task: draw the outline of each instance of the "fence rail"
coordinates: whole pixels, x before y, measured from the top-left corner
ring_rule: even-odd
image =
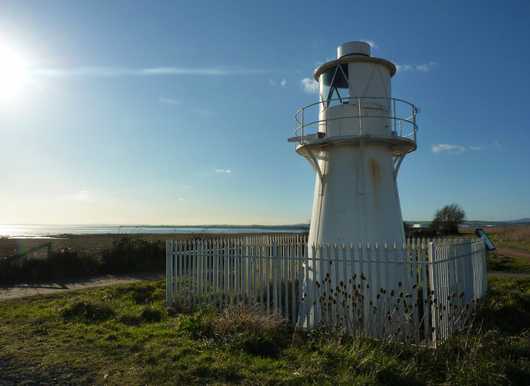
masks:
[[[205,302],[222,308],[232,304],[247,304],[261,307],[264,312],[278,314],[294,325],[308,329],[321,327],[339,329],[353,334],[412,341],[425,344],[435,345],[463,327],[479,301],[486,293],[486,268],[484,247],[481,241],[457,239],[447,240],[409,240],[404,244],[319,245],[308,246],[306,237],[301,235],[257,235],[217,239],[167,241],[166,296],[168,304],[174,303],[179,295],[194,303]]]

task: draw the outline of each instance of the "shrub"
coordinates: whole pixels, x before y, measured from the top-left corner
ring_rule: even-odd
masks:
[[[442,208],[437,211],[432,222],[431,227],[436,233],[443,235],[454,234],[458,234],[458,226],[464,221],[465,217],[465,213],[463,209],[457,204],[453,203]]]
[[[152,308],[153,307],[147,307],[142,311],[140,316],[143,321],[152,323],[156,322],[160,322],[162,319],[162,313],[160,310]]]
[[[217,338],[225,341],[233,347],[237,349],[241,349],[250,354],[271,357],[276,357],[282,349],[289,344],[289,330],[285,321],[278,316],[274,315],[269,315],[256,308],[245,306],[237,306],[227,309],[216,318],[214,325],[214,332]]]
[[[165,248],[161,241],[148,241],[140,239],[126,238],[122,238],[114,243],[112,248],[103,252],[102,257],[102,270],[106,273],[127,273],[150,272],[159,272],[165,270]]]
[[[5,259],[0,262],[0,284],[6,284],[24,282],[39,282],[69,279],[77,277],[85,277],[95,275],[100,269],[101,263],[97,258],[85,255],[80,255],[76,252],[69,249],[64,249],[51,252],[47,258],[37,259],[32,259],[24,257],[17,259]]]

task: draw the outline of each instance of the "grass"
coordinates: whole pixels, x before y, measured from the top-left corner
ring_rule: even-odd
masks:
[[[499,229],[494,229],[491,233],[492,240],[496,243],[498,248],[509,248],[530,253],[530,225],[517,225],[519,226],[501,227],[497,228]]]
[[[494,271],[514,273],[521,273],[530,274],[530,226],[524,225],[518,225],[520,226],[500,227],[492,230],[489,235],[497,248],[496,252],[489,254],[488,261],[489,268]]]
[[[181,307],[168,313],[163,303],[164,289],[162,281],[141,283],[78,291],[50,296],[0,302],[0,381],[18,383],[29,380],[35,383],[90,384],[266,384],[429,385],[527,385],[530,378],[530,279],[495,278],[490,281],[490,294],[469,333],[453,338],[437,350],[333,335],[320,331],[309,334],[293,331],[280,320],[250,308],[235,308],[220,312],[205,308]]]
[[[489,254],[488,259],[488,266],[490,270],[500,272],[513,273],[530,274],[530,258],[524,257],[515,256],[501,252],[497,251]]]

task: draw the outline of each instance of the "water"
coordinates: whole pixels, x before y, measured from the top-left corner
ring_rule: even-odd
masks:
[[[271,233],[275,232],[300,233],[307,232],[308,227],[304,225],[278,226],[156,226],[134,225],[121,226],[119,225],[10,225],[0,225],[0,237],[25,238],[43,238],[63,235],[68,234],[80,235],[87,234],[176,234],[199,233]]]

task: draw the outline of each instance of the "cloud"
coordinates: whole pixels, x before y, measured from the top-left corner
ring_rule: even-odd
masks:
[[[277,81],[273,79],[269,79],[269,85],[271,85],[273,87],[279,86],[278,85],[282,87],[286,87],[287,83],[287,80],[284,78],[283,78],[279,81]]]
[[[429,61],[431,62],[420,64],[396,64],[396,69],[397,67],[398,72],[406,72],[413,71],[426,72],[430,72],[436,65],[437,67],[437,63],[433,61]]]
[[[172,105],[177,105],[181,104],[181,101],[173,98],[161,97],[160,96],[159,101],[160,103]]]
[[[221,174],[231,174],[232,172],[232,170],[230,169],[226,169],[218,168],[214,170],[216,171],[214,172]]]
[[[31,75],[46,77],[56,78],[69,77],[127,77],[136,76],[140,77],[145,76],[176,76],[185,75],[208,76],[223,76],[246,75],[253,75],[266,73],[269,72],[261,69],[252,69],[241,67],[213,67],[207,68],[175,67],[171,66],[167,67],[136,68],[120,67],[103,67],[97,66],[95,67],[52,68],[36,68],[31,71]]]
[[[319,83],[312,79],[308,78],[305,78],[301,80],[301,84],[304,91],[305,92],[310,94],[314,94],[319,92]]]
[[[478,151],[482,151],[486,150],[493,149],[499,150],[501,147],[499,141],[495,141],[491,144],[475,145],[471,145],[449,144],[432,144],[432,152],[437,154],[441,153],[454,154],[460,154],[469,151],[475,152]]]
[[[362,41],[363,41],[369,45],[372,49],[379,48],[375,41],[368,39],[362,39]]]
[[[180,201],[184,201],[186,200],[182,197],[177,197],[177,200]]]
[[[79,191],[71,194],[67,194],[61,197],[62,199],[74,201],[85,202],[90,202],[94,200],[94,198],[92,194],[87,190],[81,190]]]
[[[466,151],[467,149],[466,147],[462,145],[452,144],[433,144],[432,147],[432,152],[435,153],[441,153],[445,152],[452,153],[462,153]]]

